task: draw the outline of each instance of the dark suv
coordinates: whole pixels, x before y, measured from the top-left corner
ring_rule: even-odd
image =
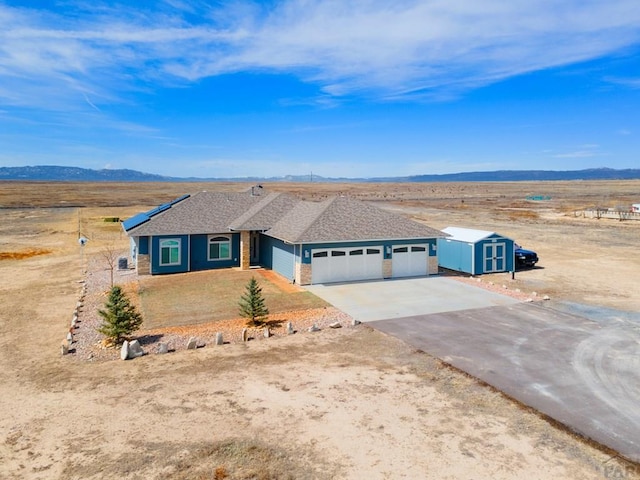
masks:
[[[535,266],[539,259],[536,252],[529,250],[523,249],[520,245],[515,244],[515,249],[514,253],[515,257],[516,268],[531,268]]]

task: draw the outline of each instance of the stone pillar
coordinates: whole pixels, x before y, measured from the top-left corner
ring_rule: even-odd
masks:
[[[311,284],[312,276],[312,268],[311,264],[297,263],[295,271],[295,282],[299,285],[307,285]]]
[[[385,259],[384,258],[382,268],[383,266],[383,278],[391,278],[392,276],[392,260],[390,259]]]
[[[249,270],[250,266],[250,231],[240,231],[240,266],[242,270]]]
[[[438,273],[438,257],[436,256],[429,256],[428,259],[428,274],[430,275],[434,275]]]
[[[136,270],[139,275],[150,275],[150,259],[148,254],[138,254],[136,264]]]

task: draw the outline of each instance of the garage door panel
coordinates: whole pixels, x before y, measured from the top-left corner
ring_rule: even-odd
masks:
[[[397,277],[420,276],[428,274],[428,246],[424,245],[404,245],[392,248],[392,277]]]
[[[312,283],[324,283],[382,278],[382,262],[383,258],[381,245],[373,247],[361,247],[312,250]]]

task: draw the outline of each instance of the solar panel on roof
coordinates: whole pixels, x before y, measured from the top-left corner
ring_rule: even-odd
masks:
[[[146,212],[140,213],[128,219],[123,222],[123,227],[125,231],[129,231],[129,230],[138,226],[148,221],[155,215],[170,208],[174,205],[190,196],[188,193],[171,201],[154,208]]]
[[[140,213],[126,220],[124,220],[122,224],[125,231],[129,230],[136,227],[149,220],[151,218],[145,213]]]

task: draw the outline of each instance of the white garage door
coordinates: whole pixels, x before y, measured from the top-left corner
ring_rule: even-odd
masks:
[[[397,277],[420,276],[427,275],[428,271],[428,245],[402,245],[393,248],[392,261],[392,276]]]
[[[382,245],[372,247],[318,249],[312,250],[312,284],[382,278],[383,250]]]

